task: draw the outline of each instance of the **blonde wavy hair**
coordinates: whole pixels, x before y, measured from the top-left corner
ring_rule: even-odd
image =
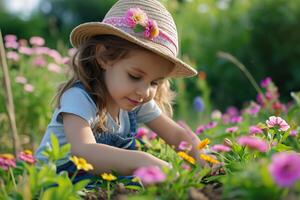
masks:
[[[60,100],[63,93],[68,89],[72,87],[77,80],[81,82],[88,92],[92,95],[98,109],[98,113],[99,121],[93,130],[101,132],[108,130],[105,126],[107,118],[107,108],[106,110],[107,102],[106,97],[108,92],[104,81],[103,70],[96,58],[101,59],[105,63],[108,61],[115,62],[126,57],[130,50],[143,49],[143,48],[126,40],[110,35],[103,35],[101,36],[97,36],[92,38],[83,45],[78,48],[72,59],[70,72],[71,78],[67,81],[59,85],[57,92],[53,100],[55,101],[55,106],[59,108],[60,106]],[[171,117],[173,114],[172,104],[176,94],[170,88],[170,81],[166,78],[158,87],[154,99],[162,111],[162,112]],[[97,47],[98,43],[104,45],[105,50],[100,52]]]

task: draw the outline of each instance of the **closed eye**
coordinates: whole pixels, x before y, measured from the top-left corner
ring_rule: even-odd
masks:
[[[140,80],[141,78],[142,77],[135,76],[131,74],[129,74],[127,75],[131,78],[129,79],[136,80]]]
[[[133,74],[128,73],[128,75],[131,80],[138,81],[142,79],[142,77],[131,75]],[[160,82],[158,81],[153,81],[152,83],[151,81],[151,86],[158,86]]]

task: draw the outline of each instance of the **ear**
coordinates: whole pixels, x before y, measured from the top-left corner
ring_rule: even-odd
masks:
[[[109,61],[106,61],[102,59],[102,56],[100,56],[102,53],[106,51],[106,47],[102,44],[97,44],[96,47],[96,60],[98,65],[102,67],[101,68],[105,70],[106,69],[110,66]]]

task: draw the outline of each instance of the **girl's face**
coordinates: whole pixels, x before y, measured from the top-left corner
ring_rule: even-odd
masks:
[[[149,101],[154,98],[157,90],[158,86],[163,80],[172,70],[174,64],[158,55],[148,51],[142,50],[132,50],[126,57],[116,62],[109,64],[103,66],[104,70],[104,77],[107,88],[110,95],[108,102],[108,110],[118,110],[121,108],[128,111],[139,105]]]

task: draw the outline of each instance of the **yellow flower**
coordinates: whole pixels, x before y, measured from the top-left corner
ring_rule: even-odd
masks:
[[[85,171],[92,170],[93,168],[93,166],[91,164],[87,163],[85,159],[83,158],[79,158],[75,156],[71,156],[70,160],[75,164],[78,170],[83,169]]]
[[[181,151],[177,153],[180,157],[192,164],[195,165],[195,159],[194,158],[190,156],[186,153],[182,151]]]
[[[6,153],[4,154],[0,154],[0,157],[11,160],[15,158],[14,155]]]
[[[200,150],[206,147],[210,142],[211,141],[207,138],[202,141],[200,143],[199,141],[198,148]]]
[[[132,182],[141,182],[140,178],[136,177],[132,179]]]
[[[101,173],[101,177],[105,180],[110,181],[112,181],[117,179],[117,177],[110,173],[104,173],[102,175]]]
[[[23,152],[28,155],[32,155],[32,151],[30,150],[24,150]]]
[[[219,163],[219,161],[208,155],[204,154],[200,154],[200,158],[208,162],[213,163]]]

